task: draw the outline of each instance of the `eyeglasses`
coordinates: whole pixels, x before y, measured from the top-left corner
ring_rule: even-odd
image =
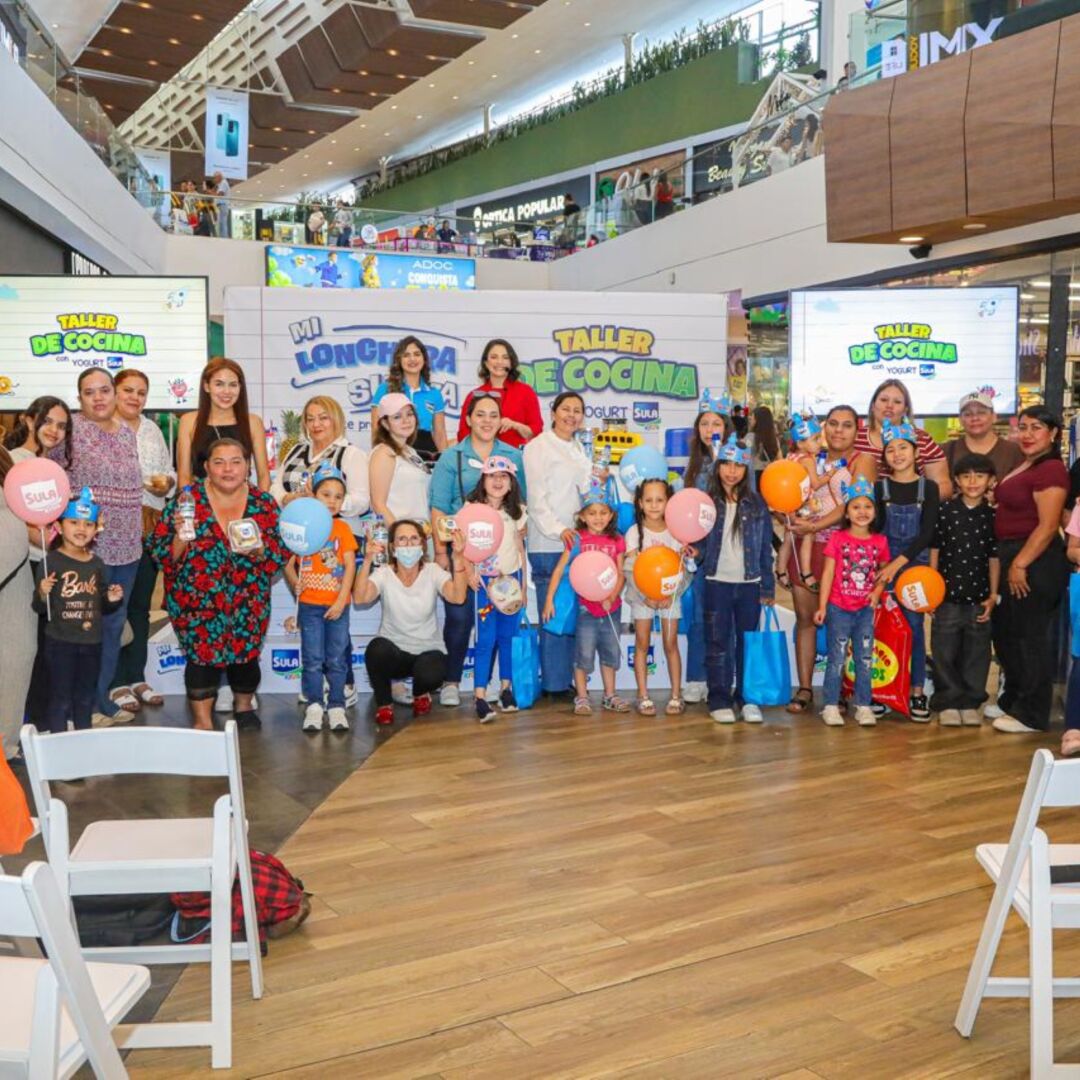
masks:
[[[397,535],[394,540],[394,545],[407,547],[418,546],[422,546],[423,540],[418,536],[403,536]]]

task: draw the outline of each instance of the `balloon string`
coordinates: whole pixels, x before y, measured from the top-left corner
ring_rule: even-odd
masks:
[[[671,598],[666,617],[669,622],[675,617],[674,613],[677,601],[681,599],[680,586],[683,582],[683,575],[685,564],[685,558],[681,549],[680,551],[679,568],[678,572],[679,578],[674,592]],[[666,616],[661,611],[661,621]]]
[[[43,578],[48,576],[47,551],[45,541],[45,532],[43,526],[39,526],[39,530],[41,543],[43,562]],[[47,621],[51,621],[51,610],[50,595],[47,593],[45,597],[47,613]]]

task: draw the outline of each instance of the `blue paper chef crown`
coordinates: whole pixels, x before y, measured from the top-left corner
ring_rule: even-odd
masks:
[[[865,497],[875,501],[875,496],[873,484],[864,476],[860,475],[855,478],[851,484],[842,486],[842,494],[845,504],[859,497]]]
[[[344,485],[345,481],[342,472],[328,461],[323,461],[316,469],[312,478],[312,494],[316,491],[321,483],[330,480],[336,480],[340,482]]]
[[[70,501],[61,515],[61,519],[83,520],[92,523],[97,523],[100,512],[100,507],[95,501],[90,487],[84,486],[77,498]]]
[[[618,502],[614,490],[614,485],[608,481],[594,475],[590,479],[589,487],[582,499],[582,509],[594,503],[601,503],[617,510]]]
[[[737,436],[732,434],[725,443],[721,444],[718,437],[713,438],[714,456],[717,462],[728,462],[746,466],[751,464],[751,453],[749,449],[739,445]]]
[[[699,402],[699,414],[713,412],[719,415],[730,415],[734,404],[729,394],[725,391],[721,393],[705,388]]]
[[[792,421],[792,433],[796,442],[805,441],[821,433],[822,427],[813,416],[802,416],[797,414]]]
[[[883,447],[898,439],[905,440],[917,446],[917,438],[914,426],[906,419],[897,424],[893,424],[887,417],[882,426],[882,437]]]

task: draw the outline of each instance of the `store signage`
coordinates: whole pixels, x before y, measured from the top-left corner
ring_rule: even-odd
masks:
[[[698,201],[700,197],[730,191],[733,187],[732,159],[733,139],[725,139],[698,145],[693,148],[693,184],[692,193],[694,200]]]
[[[885,41],[881,45],[881,78],[888,78],[895,77],[906,72],[907,68],[907,55],[904,38],[899,37]]]
[[[503,225],[513,225],[519,222],[531,222],[562,216],[565,195],[569,192],[580,206],[584,207],[589,200],[590,185],[588,176],[583,175],[506,197],[474,203],[458,204],[456,211],[458,218],[471,218],[475,231],[484,231]]]
[[[17,24],[10,23],[4,16],[2,8],[0,8],[0,49],[7,53],[14,59],[16,63],[21,65],[26,41],[25,34],[20,32]]]
[[[991,18],[985,27],[973,21],[959,26],[950,36],[935,30],[921,33],[909,39],[909,63],[912,68],[927,66],[952,55],[957,55],[975,48],[990,44],[1003,21],[1002,17]]]

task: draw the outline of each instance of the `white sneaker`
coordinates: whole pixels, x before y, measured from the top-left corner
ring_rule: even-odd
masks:
[[[683,693],[683,700],[687,703],[701,703],[707,699],[707,684],[704,682],[688,682],[685,686]]]
[[[843,726],[845,722],[844,718],[837,705],[826,705],[821,712],[821,718],[827,726]]]
[[[441,706],[450,707],[456,707],[461,704],[459,686],[452,684],[447,684],[442,687],[439,696],[439,702]]]
[[[297,703],[301,708],[305,707],[309,704],[309,700],[301,689],[297,699]],[[220,693],[219,695],[219,702],[220,700]],[[219,711],[225,711],[224,709]]]
[[[939,716],[939,726],[961,726],[963,721],[959,710],[955,709],[945,709],[940,711]]]
[[[393,681],[391,685],[392,699],[395,703],[406,705],[412,705],[414,698],[410,685],[404,681]]]
[[[741,718],[744,722],[757,724],[763,722],[763,716],[760,707],[755,704],[745,704],[742,709],[741,714]]]
[[[328,714],[330,731],[341,731],[349,729],[349,722],[344,708],[338,707],[331,707]]]
[[[877,718],[873,710],[870,706],[857,706],[855,709],[854,718],[860,726],[876,726]]]
[[[736,721],[736,716],[734,710],[730,708],[720,708],[711,711],[710,716],[716,723],[723,724],[734,724]]]
[[[234,705],[234,697],[231,687],[226,684],[219,687],[214,709],[215,712],[229,712],[233,711]]]
[[[1006,716],[1005,712],[996,702],[990,703],[985,706],[983,711],[984,715],[987,719],[995,720]]]
[[[978,709],[964,709],[960,710],[962,723],[965,726],[981,726],[981,717]]]
[[[1038,729],[1032,728],[1015,718],[1006,714],[1003,714],[993,721],[992,727],[999,732],[1021,734],[1025,733],[1044,734]]]
[[[349,686],[347,684],[345,694],[345,708],[350,708],[355,706],[358,704],[359,696],[357,691],[355,685]]]
[[[323,726],[323,706],[317,703],[310,703],[307,707],[302,725],[302,730],[307,731],[320,731]]]
[[[99,712],[93,712],[91,719],[91,724],[93,728],[104,728],[113,726],[114,722],[114,718]]]

